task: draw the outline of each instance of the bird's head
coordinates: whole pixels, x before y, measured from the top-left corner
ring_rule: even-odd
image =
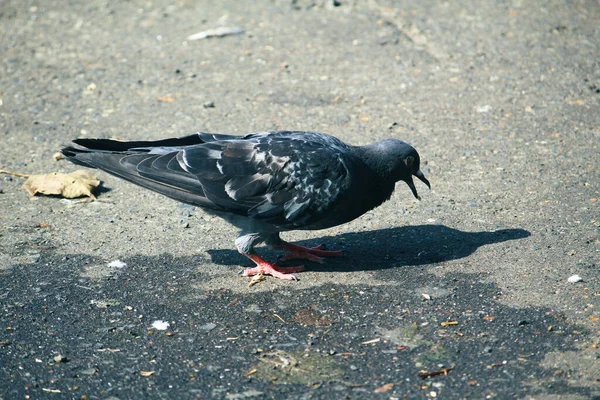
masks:
[[[420,158],[418,153],[412,146],[407,143],[397,139],[386,139],[368,146],[371,147],[370,161],[378,164],[376,168],[382,175],[387,177],[395,182],[402,181],[406,182],[415,197],[420,200],[413,179],[414,175],[431,189],[431,185],[420,169]]]

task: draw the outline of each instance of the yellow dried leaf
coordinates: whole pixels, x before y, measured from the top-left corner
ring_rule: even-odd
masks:
[[[94,199],[96,198],[91,192],[92,189],[100,185],[100,181],[98,180],[88,172],[84,170],[77,170],[68,174],[56,172],[42,175],[31,175],[22,186],[32,197],[39,193],[46,195],[59,195],[66,198],[75,198],[85,196]]]
[[[150,376],[156,373],[154,372],[156,371],[140,371],[140,375],[146,377]]]

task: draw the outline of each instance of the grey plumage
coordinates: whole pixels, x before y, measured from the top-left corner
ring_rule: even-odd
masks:
[[[236,136],[200,133],[186,137],[149,142],[122,142],[105,139],[78,139],[73,142],[81,147],[66,147],[62,152],[71,162],[102,170],[185,203],[201,207],[209,212],[223,217],[242,231],[236,244],[241,253],[256,261],[254,246],[262,241],[277,247],[292,246],[279,239],[279,232],[300,229],[323,229],[351,221],[390,198],[397,181],[402,180],[408,184],[414,195],[418,197],[412,178],[413,174],[429,186],[419,167],[420,161],[417,151],[406,143],[396,139],[388,139],[365,146],[351,146],[329,135],[311,132],[278,131]],[[320,254],[324,256],[339,254]]]

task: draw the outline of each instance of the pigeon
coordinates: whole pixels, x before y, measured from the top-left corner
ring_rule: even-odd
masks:
[[[296,280],[294,273],[304,270],[303,266],[283,267],[267,261],[258,254],[254,247],[261,243],[289,252],[282,259],[304,259],[323,264],[324,258],[341,256],[342,252],[327,250],[323,245],[307,249],[280,239],[280,233],[293,230],[320,230],[349,222],[389,200],[397,182],[404,181],[417,199],[420,199],[413,181],[413,175],[431,188],[430,184],[420,169],[420,156],[412,146],[400,140],[391,138],[362,146],[352,146],[328,134],[302,131],[274,131],[248,134],[244,136],[205,133],[154,141],[124,141],[82,138],[72,141],[77,145],[63,148],[61,153],[73,163],[101,170],[184,203],[200,207],[208,213],[222,218],[241,230],[235,242],[238,251],[257,265],[242,272],[243,276],[268,275],[285,280]]]

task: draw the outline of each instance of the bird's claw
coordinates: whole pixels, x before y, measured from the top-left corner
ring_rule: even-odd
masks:
[[[280,279],[289,280],[299,280],[292,273],[297,272],[304,270],[304,266],[286,267],[280,267],[276,265],[269,263],[257,255],[251,255],[248,257],[256,263],[256,267],[247,269],[242,272],[242,276],[253,276],[258,274],[269,275]]]

